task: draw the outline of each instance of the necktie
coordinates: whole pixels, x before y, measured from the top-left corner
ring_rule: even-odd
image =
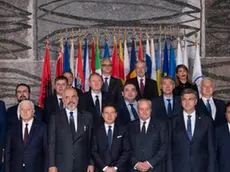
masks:
[[[62,98],[59,98],[59,108],[62,110],[64,108]]]
[[[167,99],[168,103],[167,111],[168,117],[171,117],[172,116],[172,112],[171,99]]]
[[[108,132],[108,139],[109,147],[111,150],[112,142],[112,126],[107,126],[109,127]]]
[[[207,99],[206,106],[208,111],[211,115],[212,117],[211,107],[210,103],[210,99]]]
[[[133,108],[133,104],[129,104],[131,108],[132,113],[135,119],[139,119],[138,115],[134,107]]]
[[[144,120],[142,127],[141,133],[146,134],[146,125],[145,127],[146,122]]]
[[[74,139],[75,133],[75,125],[74,121],[73,112],[70,112],[69,121],[69,123],[72,135],[72,139]]]
[[[188,115],[187,122],[187,135],[188,135],[190,142],[192,139],[192,130],[191,119],[191,115]]]
[[[94,96],[96,97],[95,104],[96,110],[99,116],[101,116],[100,109],[99,96],[98,95]]]
[[[24,132],[24,146],[26,146],[28,139],[28,124],[26,124]]]
[[[108,77],[105,77],[104,86],[105,93],[106,92],[108,92],[109,88],[108,81]]]
[[[143,79],[140,79],[140,88],[141,94],[143,97],[144,91],[144,86]]]

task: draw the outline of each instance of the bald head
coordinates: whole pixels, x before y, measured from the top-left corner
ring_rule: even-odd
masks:
[[[112,62],[109,58],[105,58],[107,59],[103,59],[101,62],[101,66],[103,67],[101,67],[102,75],[106,76],[110,76],[112,71]]]

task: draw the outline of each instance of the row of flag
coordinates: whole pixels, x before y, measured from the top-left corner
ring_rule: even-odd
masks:
[[[146,38],[145,55],[143,49],[141,36],[139,37],[138,56],[136,58],[136,43],[134,39],[132,40],[131,51],[131,56],[129,57],[128,47],[126,38],[124,41],[121,39],[117,40],[114,35],[112,58],[110,54],[108,42],[105,42],[103,58],[111,58],[112,62],[112,76],[119,78],[123,81],[136,76],[135,67],[137,60],[145,60],[147,67],[146,76],[157,81],[159,94],[161,94],[160,86],[161,78],[164,76],[170,76],[175,80],[175,70],[177,65],[184,64],[189,68],[187,50],[187,41],[184,39],[184,47],[182,52],[181,40],[177,38],[177,52],[175,56],[174,44],[173,46],[174,41],[170,39],[164,39],[164,51],[162,51],[162,40],[160,37],[157,43],[157,51],[155,48],[155,43],[153,38]],[[101,74],[101,59],[99,47],[99,41],[93,39],[91,45],[91,62],[90,64],[89,56],[88,41],[84,39],[84,44],[82,48],[82,42],[79,38],[77,41],[77,55],[75,61],[74,44],[74,40],[66,41],[64,43],[61,37],[58,57],[56,64],[56,76],[60,76],[65,72],[70,71],[74,74],[75,80],[72,86],[82,89],[82,91],[89,91],[88,80],[90,73],[96,72]],[[51,80],[49,47],[49,43],[47,40],[44,62],[41,85],[39,103],[42,108],[44,106],[43,99],[51,93]],[[200,59],[199,52],[199,48],[196,40],[195,50],[196,52],[195,63],[193,71],[193,81],[202,76]]]

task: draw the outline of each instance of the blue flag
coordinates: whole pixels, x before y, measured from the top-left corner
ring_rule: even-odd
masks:
[[[168,76],[169,71],[168,60],[168,53],[167,40],[165,40],[164,53],[163,68],[162,77],[167,76]]]
[[[146,76],[149,78],[151,78],[152,66],[152,64],[150,52],[149,40],[147,37],[146,44],[146,63],[147,69]]]
[[[70,67],[70,63],[69,50],[68,41],[66,41],[64,47],[64,53],[63,68],[63,72],[66,72],[71,70]]]
[[[172,43],[171,42],[170,49],[170,59],[169,72],[169,76],[173,78],[174,82],[175,80],[175,75],[176,63],[176,59],[173,46],[172,47]]]
[[[104,54],[104,58],[110,58],[109,49],[108,43],[106,42],[105,41]]]

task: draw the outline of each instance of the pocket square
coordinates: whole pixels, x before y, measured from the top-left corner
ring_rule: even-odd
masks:
[[[117,135],[117,138],[121,138],[122,136],[123,135],[119,135],[118,137]]]

